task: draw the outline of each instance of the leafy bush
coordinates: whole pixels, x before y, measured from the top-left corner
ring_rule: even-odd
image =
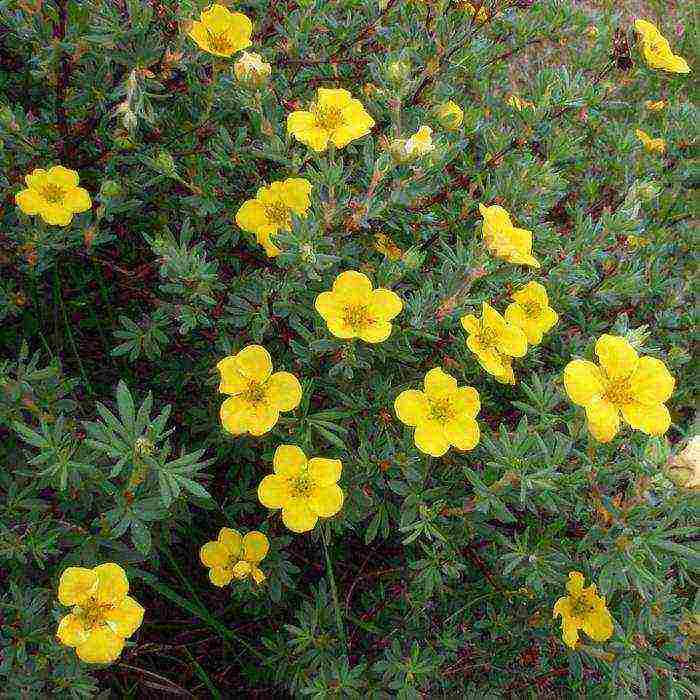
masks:
[[[696,518],[699,485],[692,350],[694,280],[692,195],[699,179],[692,149],[697,111],[689,97],[693,65],[690,4],[537,0],[309,0],[229,2],[210,8],[201,0],[0,0],[0,182],[4,195],[0,236],[0,333],[7,358],[0,362],[1,675],[7,697],[134,695],[369,697],[694,697],[690,655],[698,637]]]

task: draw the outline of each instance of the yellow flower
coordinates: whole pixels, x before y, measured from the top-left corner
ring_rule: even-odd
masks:
[[[599,36],[599,32],[598,28],[594,25],[590,25],[586,28],[585,32],[587,36],[591,39],[595,39]]]
[[[541,266],[539,262],[532,254],[532,231],[515,227],[512,223],[510,216],[506,210],[497,205],[487,207],[479,203],[479,210],[483,218],[482,233],[487,246],[494,255],[514,264],[524,264],[537,268]]]
[[[534,108],[534,103],[528,100],[526,100],[512,93],[506,100],[507,104],[517,111],[521,111],[526,108]]]
[[[217,541],[206,542],[200,549],[200,559],[205,566],[209,568],[209,577],[214,585],[222,587],[230,583],[233,578],[240,579],[251,578],[258,584],[265,580],[265,574],[259,569],[258,565],[267,555],[269,548],[269,542],[265,534],[257,531],[248,532],[244,537],[236,530],[225,527],[220,530]]]
[[[265,83],[271,74],[271,65],[264,61],[263,57],[258,53],[244,51],[234,65],[234,74],[239,82],[255,87]]]
[[[468,12],[473,17],[476,24],[482,24],[489,20],[489,13],[483,2],[475,4],[466,0],[462,0],[459,5],[460,8]]]
[[[40,168],[35,169],[32,173],[25,176],[27,188],[15,194],[15,202],[24,213],[30,215],[38,215],[47,223],[52,225],[67,226],[72,220],[74,214],[89,210],[92,205],[89,193],[85,189],[78,186],[79,177],[77,172],[59,165],[51,167],[48,171]]]
[[[563,641],[571,648],[575,648],[579,638],[578,630],[582,629],[586,635],[595,641],[602,642],[610,638],[613,633],[613,620],[607,608],[605,597],[597,595],[597,586],[593,584],[586,588],[583,587],[584,577],[580,572],[571,571],[565,588],[570,595],[559,598],[553,609],[553,617],[561,616],[562,620]]]
[[[124,570],[116,563],[105,563],[91,569],[79,567],[69,567],[62,572],[58,588],[58,601],[65,606],[74,606],[72,611],[60,620],[56,635],[62,644],[76,649],[77,656],[83,661],[89,663],[110,663],[118,658],[125,644],[125,639],[131,636],[143,622],[144,609],[138,602],[128,595],[129,583]]]
[[[435,149],[432,139],[432,129],[427,126],[421,126],[416,133],[407,139],[397,139],[392,142],[390,149],[392,154],[397,161],[401,163],[422,157]]]
[[[238,51],[246,48],[251,45],[252,24],[249,18],[242,13],[232,12],[222,5],[214,3],[210,8],[200,13],[200,21],[193,21],[189,35],[203,50],[216,56],[229,57]]]
[[[272,373],[272,364],[270,355],[266,349],[258,345],[249,345],[242,349],[237,355],[226,357],[217,364],[221,377],[219,392],[230,395],[223,403],[220,410],[221,421],[225,429],[233,435],[241,435],[247,433],[254,436],[260,436],[270,431],[278,421],[280,412],[291,411],[299,405],[302,393],[299,381],[293,374],[283,371]]]
[[[593,437],[600,442],[610,442],[620,429],[620,415],[631,427],[650,435],[664,435],[670,426],[670,415],[664,403],[670,398],[676,382],[662,361],[648,356],[639,357],[635,350],[625,338],[605,334],[597,340],[595,350],[600,366],[588,361],[574,360],[568,363],[564,370],[564,384],[567,394],[574,403],[585,408],[588,428]]]
[[[377,251],[385,255],[389,259],[393,261],[399,260],[402,256],[403,252],[399,246],[386,234],[379,232],[374,237],[374,246]]]
[[[662,100],[654,101],[650,100],[646,100],[644,104],[647,110],[652,111],[660,111],[664,109],[667,104],[666,100],[660,99]]]
[[[326,323],[330,332],[337,337],[344,339],[359,338],[369,343],[379,343],[385,341],[391,333],[392,327],[390,321],[400,313],[403,307],[400,297],[392,291],[382,288],[374,289],[368,277],[360,272],[351,270],[339,274],[333,284],[332,291],[322,292],[316,297],[315,307]]]
[[[452,100],[448,100],[448,101],[438,106],[436,112],[437,120],[442,127],[448,130],[455,130],[459,128],[463,122],[464,114],[462,108]]]
[[[537,345],[542,341],[543,334],[550,330],[558,321],[558,314],[550,307],[547,293],[545,288],[537,282],[532,281],[511,295],[514,302],[507,307],[504,315],[506,321],[522,329],[527,337],[528,344]]]
[[[400,393],[394,403],[395,412],[400,421],[407,425],[415,427],[414,442],[420,451],[435,457],[443,456],[453,446],[460,450],[471,450],[479,443],[480,432],[475,417],[481,407],[478,392],[471,386],[458,387],[456,379],[438,367],[429,371],[424,378],[424,391],[416,390],[407,390]]]
[[[642,143],[646,151],[650,153],[657,153],[660,155],[664,154],[666,149],[666,143],[664,139],[660,138],[652,138],[647,133],[640,129],[636,129],[635,134]]]
[[[274,473],[263,478],[258,487],[258,497],[261,504],[271,509],[282,508],[282,519],[286,527],[293,532],[301,533],[314,529],[319,517],[328,518],[339,512],[343,506],[344,495],[337,483],[341,475],[342,461],[317,457],[308,460],[303,451],[295,445],[282,444],[276,449],[273,460]]]
[[[651,242],[649,238],[638,236],[631,234],[626,237],[626,242],[629,247],[634,249],[639,247],[643,247],[647,245]]]
[[[236,215],[236,222],[239,227],[255,235],[258,243],[263,246],[268,257],[276,257],[281,251],[272,241],[271,236],[280,231],[290,231],[292,213],[304,218],[310,206],[310,194],[312,186],[308,180],[301,178],[288,178],[283,181],[275,181],[268,187],[262,187],[258,190],[255,199],[247,200],[239,209]]]
[[[668,72],[688,74],[690,69],[685,59],[673,53],[667,40],[652,23],[645,20],[637,19],[634,24],[635,29],[640,36],[642,53],[647,64],[651,68],[663,70]]]
[[[515,379],[511,363],[513,357],[521,357],[525,355],[527,350],[527,337],[521,329],[505,320],[501,315],[486,302],[482,302],[482,319],[470,314],[461,318],[461,324],[468,334],[466,345],[476,355],[483,368],[489,373],[495,376],[499,382],[514,384]]]
[[[358,100],[352,98],[351,93],[343,89],[334,89],[318,88],[317,98],[308,111],[301,110],[290,113],[287,118],[287,131],[299,141],[318,152],[325,151],[330,140],[337,148],[343,148],[351,142],[368,134],[375,124],[373,119]]]

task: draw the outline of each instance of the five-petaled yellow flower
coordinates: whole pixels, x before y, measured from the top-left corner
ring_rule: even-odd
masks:
[[[451,100],[449,100],[437,107],[435,114],[440,125],[447,130],[454,130],[459,128],[463,122],[464,114],[463,110],[458,104]]]
[[[230,395],[223,403],[220,410],[221,421],[225,429],[233,435],[241,435],[247,433],[254,436],[260,436],[269,431],[278,421],[280,412],[290,411],[297,407],[301,400],[302,392],[300,383],[293,374],[283,371],[272,373],[272,363],[270,355],[264,347],[257,345],[249,345],[233,356],[226,357],[217,364],[221,377],[219,392]]]
[[[369,343],[380,343],[388,338],[392,330],[391,320],[401,312],[404,304],[396,293],[382,288],[374,289],[368,277],[360,272],[351,270],[339,274],[333,284],[332,291],[322,292],[316,297],[315,307],[326,323],[330,332],[337,337],[344,339],[359,338]]]
[[[72,612],[61,618],[56,635],[62,644],[76,649],[77,656],[83,661],[89,663],[110,663],[118,658],[125,644],[125,639],[131,636],[142,624],[144,608],[134,599],[128,595],[129,583],[124,570],[116,563],[105,563],[91,569],[80,567],[69,567],[62,572],[58,588],[58,601],[65,606],[74,606]]]
[[[220,530],[217,540],[205,543],[200,549],[200,559],[205,566],[209,568],[209,578],[214,585],[222,587],[230,583],[233,578],[240,579],[251,578],[258,584],[265,580],[265,575],[258,566],[268,553],[269,547],[269,542],[265,534],[258,531],[252,531],[243,536],[236,530],[225,527]]]
[[[690,68],[684,58],[674,54],[667,39],[661,34],[655,25],[645,20],[637,19],[634,24],[635,29],[640,36],[642,53],[647,64],[651,68],[663,70],[669,72],[686,74],[690,72]]]
[[[479,203],[479,210],[483,218],[482,233],[487,246],[494,255],[511,263],[528,265],[537,268],[541,266],[539,262],[532,254],[532,231],[515,227],[508,212],[499,205],[487,206]]]
[[[235,219],[238,226],[244,230],[254,234],[258,243],[264,248],[268,257],[276,257],[282,251],[272,241],[271,236],[280,231],[290,231],[292,213],[305,218],[310,205],[310,194],[312,186],[308,180],[301,178],[288,178],[283,181],[275,181],[268,187],[260,187],[255,198],[245,201],[237,212]]]
[[[495,376],[498,381],[511,384],[515,384],[515,378],[512,367],[512,357],[523,357],[527,351],[527,338],[523,330],[507,321],[493,308],[487,302],[483,302],[481,320],[472,314],[461,317],[461,324],[468,334],[466,345],[473,352],[484,369],[489,373]]]
[[[343,89],[334,89],[318,88],[316,102],[311,105],[308,111],[301,110],[290,113],[287,118],[287,131],[299,141],[318,152],[325,151],[330,141],[338,148],[343,148],[351,142],[368,134],[375,124],[374,119],[368,114],[359,100],[352,98],[351,93]]]
[[[238,51],[246,48],[251,45],[252,23],[246,15],[238,12],[232,12],[222,5],[214,4],[209,8],[201,12],[199,21],[194,21],[188,35],[205,51],[214,55],[228,58]]]
[[[435,457],[443,456],[453,446],[460,450],[471,450],[479,443],[480,431],[475,418],[480,408],[480,400],[477,390],[470,386],[458,387],[456,379],[438,367],[427,372],[424,378],[424,390],[407,390],[400,393],[394,403],[395,412],[400,421],[415,428],[414,441],[420,451]]]
[[[341,475],[342,464],[340,460],[316,457],[309,459],[298,446],[283,444],[276,449],[273,460],[274,474],[264,477],[258,487],[258,497],[261,504],[271,509],[282,508],[282,519],[286,527],[293,532],[301,533],[314,529],[319,517],[328,518],[339,512],[343,506],[344,495],[337,483]]]
[[[660,155],[664,154],[666,149],[666,141],[662,138],[653,138],[641,129],[636,129],[635,134],[642,144],[645,150],[650,153],[656,153]]]
[[[562,633],[563,641],[570,647],[574,649],[579,639],[579,630],[583,630],[585,634],[595,641],[602,642],[610,638],[613,633],[613,619],[607,608],[605,597],[598,595],[596,585],[592,584],[584,589],[584,577],[580,572],[571,571],[565,588],[570,595],[559,598],[553,609],[553,617],[562,616]]]
[[[648,356],[639,357],[636,351],[625,338],[605,334],[597,340],[595,350],[600,366],[586,360],[574,360],[568,363],[564,370],[564,384],[567,394],[574,403],[585,408],[588,428],[592,436],[600,442],[610,442],[620,429],[620,415],[631,427],[650,435],[662,435],[668,430],[671,421],[669,412],[664,403],[670,398],[676,382],[662,361]]]
[[[537,345],[542,341],[543,334],[549,331],[558,321],[558,314],[550,307],[546,289],[537,282],[532,281],[515,292],[510,296],[515,301],[507,307],[504,315],[506,321],[522,329],[527,337],[528,344]]]
[[[76,171],[57,165],[46,170],[38,168],[25,176],[27,188],[15,194],[15,202],[24,213],[30,215],[38,215],[47,223],[52,225],[65,226],[69,225],[74,215],[89,210],[92,205],[89,193],[83,188],[78,186],[79,177]]]

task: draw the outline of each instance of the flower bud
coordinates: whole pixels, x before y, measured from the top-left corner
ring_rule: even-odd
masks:
[[[266,83],[271,74],[271,65],[265,61],[259,53],[243,51],[240,58],[234,63],[234,74],[239,82],[251,87],[258,87]]]
[[[166,151],[160,151],[154,161],[154,165],[159,172],[169,177],[175,177],[177,174],[176,166],[172,156]]]
[[[101,198],[111,198],[118,197],[121,193],[121,186],[117,181],[113,180],[106,180],[101,184],[100,192]]]
[[[700,435],[695,435],[688,443],[684,450],[683,450],[669,460],[667,467],[667,475],[671,481],[679,487],[693,490],[700,489]]]
[[[436,110],[437,119],[440,125],[447,130],[456,130],[461,126],[464,117],[464,113],[460,106],[450,99],[448,101],[438,106]]]
[[[387,75],[390,80],[398,85],[404,82],[409,78],[411,71],[411,66],[409,62],[404,60],[396,60],[389,63],[387,67]]]

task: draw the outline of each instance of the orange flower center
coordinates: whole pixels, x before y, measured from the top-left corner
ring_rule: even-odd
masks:
[[[255,405],[263,402],[266,396],[265,386],[262,383],[250,380],[248,388],[242,395],[243,400],[251,404]]]
[[[40,192],[44,199],[53,204],[61,203],[66,193],[65,189],[53,183],[48,183],[41,188]]]
[[[610,382],[604,395],[606,399],[615,405],[622,405],[630,403],[633,401],[631,385],[629,379],[617,379]]]
[[[373,320],[369,315],[369,310],[367,305],[359,304],[349,305],[344,308],[343,321],[345,325],[354,331],[359,331],[371,324]]]
[[[332,106],[324,107],[316,106],[314,110],[315,119],[315,123],[317,127],[330,131],[334,131],[345,123],[342,112],[340,108]]]
[[[431,418],[441,423],[444,423],[453,418],[455,413],[452,406],[451,401],[447,398],[442,398],[444,399],[429,400],[429,413]]]
[[[105,625],[105,614],[114,607],[110,604],[99,604],[94,598],[90,598],[81,605],[74,608],[73,612],[80,621],[85,629],[93,629]]]
[[[233,49],[233,45],[228,36],[227,32],[214,33],[207,29],[207,38],[210,49],[215,52],[224,53],[231,52]]]
[[[497,345],[498,337],[498,332],[494,329],[488,326],[483,326],[482,326],[477,334],[477,341],[479,345],[486,349],[492,348]]]
[[[594,611],[594,606],[582,596],[575,599],[572,605],[571,609],[573,615],[577,617],[582,618],[588,615]]]
[[[281,201],[264,204],[265,211],[265,215],[269,223],[278,226],[286,225],[289,220],[289,208]]]
[[[306,473],[303,473],[297,477],[290,478],[290,487],[292,496],[299,497],[308,497],[314,486],[314,484]]]
[[[532,318],[538,318],[542,313],[543,309],[542,305],[537,302],[532,300],[529,300],[522,303],[522,306],[526,314],[527,315]]]

